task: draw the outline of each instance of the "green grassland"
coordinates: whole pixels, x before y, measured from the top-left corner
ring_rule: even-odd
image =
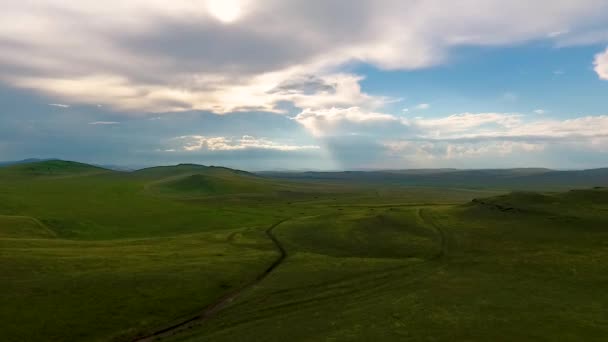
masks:
[[[540,205],[536,194],[518,194],[502,196],[487,202],[453,206],[431,206],[411,207],[372,213],[365,211],[334,216],[330,219],[322,216],[295,220],[279,226],[276,234],[289,250],[286,262],[267,280],[197,330],[173,337],[174,341],[248,341],[253,334],[260,341],[351,341],[356,340],[407,341],[512,341],[516,340],[551,341],[603,341],[608,331],[608,295],[605,290],[608,283],[608,267],[604,261],[608,256],[608,192],[597,190],[545,196],[551,199]],[[580,211],[559,209],[581,198]]]
[[[608,256],[608,190],[602,188],[555,192],[507,192],[503,183],[496,188],[456,182],[452,187],[339,180],[275,177],[222,168],[191,165],[153,168],[124,173],[72,162],[48,161],[0,167],[0,315],[2,341],[129,341],[192,319],[222,298],[234,294],[217,312],[185,328],[165,333],[162,339],[178,341],[410,341],[494,340],[602,341],[608,333],[608,265],[604,262]],[[534,177],[545,171],[523,172]]]

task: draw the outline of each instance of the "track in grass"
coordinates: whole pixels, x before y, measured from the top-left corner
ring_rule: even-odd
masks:
[[[440,249],[434,259],[440,259],[446,256],[448,248],[447,245],[447,238],[445,233],[443,229],[424,214],[423,215],[424,208],[418,208],[417,213],[418,217],[420,218],[422,222],[428,225],[434,229],[437,233],[439,238],[440,244]]]
[[[262,281],[284,261],[287,256],[286,250],[274,234],[273,231],[278,226],[287,221],[287,218],[274,224],[266,230],[266,234],[275,245],[279,253],[279,257],[262,273],[251,282],[236,290],[221,297],[215,302],[206,307],[200,314],[162,329],[143,337],[136,338],[134,342],[146,342],[160,340],[167,337],[172,336],[179,332],[201,325],[217,313],[228,304],[238,297],[244,292]]]

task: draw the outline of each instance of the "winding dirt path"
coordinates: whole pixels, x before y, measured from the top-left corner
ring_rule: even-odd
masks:
[[[172,336],[180,332],[200,325],[204,323],[216,314],[227,305],[246,291],[259,283],[263,280],[283,262],[287,256],[287,252],[280,242],[276,237],[273,232],[276,227],[287,221],[287,218],[274,224],[265,231],[266,235],[270,238],[280,253],[277,259],[262,273],[249,283],[235,290],[224,295],[203,309],[201,313],[195,316],[172,325],[145,336],[134,339],[134,342],[147,342],[160,340],[167,337]]]

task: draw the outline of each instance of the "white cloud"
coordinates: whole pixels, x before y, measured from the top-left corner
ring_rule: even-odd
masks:
[[[448,117],[429,119],[419,118],[409,121],[411,125],[419,129],[421,133],[420,137],[433,138],[452,138],[462,134],[490,132],[498,132],[522,125],[521,115],[517,114],[491,113],[462,113],[448,116]]]
[[[63,97],[84,103],[96,102],[113,103],[113,107],[128,111],[144,110],[151,112],[162,112],[192,110],[203,110],[221,114],[248,111],[282,112],[277,106],[282,102],[290,102],[300,108],[322,108],[335,106],[358,105],[368,108],[376,108],[396,100],[386,97],[369,95],[362,91],[359,84],[362,77],[348,74],[330,74],[317,77],[319,88],[308,91],[299,88],[304,77],[291,70],[265,74],[231,84],[225,84],[226,80],[220,75],[199,80],[192,79],[191,87],[203,87],[205,91],[198,91],[190,89],[173,89],[158,85],[132,84],[124,78],[107,75],[90,75],[77,79],[22,77],[14,81],[18,86],[43,90],[58,97]]]
[[[50,106],[62,108],[70,108],[70,105],[55,103],[50,103],[52,104],[47,104]]]
[[[604,80],[608,80],[608,48],[602,53],[598,54],[595,56],[594,65],[594,69],[597,74],[598,74],[599,78]]]
[[[508,141],[474,142],[467,142],[459,143],[436,141],[389,141],[384,143],[392,155],[400,156],[409,155],[413,155],[421,159],[433,160],[440,159],[444,159],[448,160],[453,159],[473,158],[485,156],[504,156],[520,152],[539,152],[545,149],[546,145],[542,143],[533,143]]]
[[[415,109],[422,110],[426,110],[430,108],[430,104],[424,103],[420,103],[422,104],[418,104],[415,108]]]
[[[401,118],[395,115],[363,110],[363,108],[333,108],[329,110],[305,110],[294,119],[318,139],[328,148],[332,148],[336,138],[346,139],[354,144],[356,137],[369,148],[374,148],[375,144],[380,144],[390,156],[401,156],[419,167],[426,165],[420,161],[452,161],[483,158],[496,160],[502,156],[533,155],[544,152],[550,147],[561,146],[576,150],[603,152],[608,151],[608,115],[590,116],[562,120],[552,119],[542,116],[530,117],[516,113],[463,113],[437,118]],[[522,163],[535,161],[523,158],[518,161]],[[346,147],[338,144],[338,150]],[[429,164],[427,166],[436,166],[439,164]],[[510,159],[517,164],[518,160]]]
[[[257,138],[246,135],[239,138],[219,137],[210,137],[198,135],[189,135],[187,136],[181,136],[173,139],[173,141],[180,145],[180,149],[184,151],[191,152],[204,150],[209,151],[229,151],[255,149],[269,150],[288,151],[310,150],[319,149],[319,146],[309,145],[297,145],[280,143],[263,138]],[[176,149],[168,149],[174,151]]]
[[[405,119],[394,115],[377,112],[367,111],[358,107],[349,108],[335,108],[324,110],[316,110],[306,109],[293,119],[314,135],[321,138],[328,136],[359,134],[363,135],[388,138],[398,136],[404,137],[408,140],[443,141],[472,140],[502,140],[517,141],[554,140],[558,139],[567,140],[577,140],[604,137],[608,137],[608,115],[590,116],[561,120],[544,117],[530,119],[519,113],[466,113],[454,114],[446,117],[432,118],[417,117],[409,119]]]
[[[453,2],[441,0],[363,0],[352,2],[293,0],[288,2],[276,0],[209,0],[203,3],[189,0],[176,0],[171,2],[135,0],[128,1],[108,0],[102,3],[92,0],[70,1],[33,0],[29,1],[5,1],[0,17],[0,80],[14,86],[33,89],[73,103],[97,103],[121,110],[161,112],[197,109],[221,113],[252,110],[279,111],[280,103],[287,101],[302,109],[358,106],[372,108],[387,100],[364,93],[359,87],[360,77],[340,73],[341,67],[352,62],[365,62],[382,69],[410,70],[433,66],[449,61],[452,50],[462,46],[484,46],[511,45],[545,38],[563,44],[606,31],[608,4],[605,0],[569,0],[532,2],[525,0],[468,0]],[[317,75],[335,86],[333,91],[319,89],[311,93],[272,92],[278,87],[304,75]]]
[[[533,111],[535,113],[541,115],[546,113],[546,110],[542,109],[537,109]]]
[[[120,123],[121,122],[109,121],[96,121],[94,122],[90,122],[89,125],[119,125]]]
[[[391,115],[366,111],[358,107],[342,108],[333,108],[320,110],[306,109],[296,116],[294,119],[312,134],[318,137],[337,134],[350,134],[349,129],[355,128],[360,128],[360,126],[372,126],[378,124],[400,124],[399,119]]]

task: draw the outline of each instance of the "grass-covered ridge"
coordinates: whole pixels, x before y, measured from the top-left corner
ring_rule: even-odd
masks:
[[[149,185],[147,188],[160,194],[171,195],[185,195],[194,196],[254,193],[266,193],[278,190],[281,186],[275,181],[269,180],[244,171],[236,170],[220,167],[212,167],[188,164],[184,164],[171,167],[160,167],[140,170],[134,173],[135,175],[153,178],[157,180]]]
[[[57,160],[47,160],[38,162],[17,164],[3,167],[0,167],[0,175],[5,177],[10,176],[15,176],[26,177],[30,176],[35,177],[52,177],[86,175],[110,172],[112,171],[103,168],[87,164],[69,161]]]

